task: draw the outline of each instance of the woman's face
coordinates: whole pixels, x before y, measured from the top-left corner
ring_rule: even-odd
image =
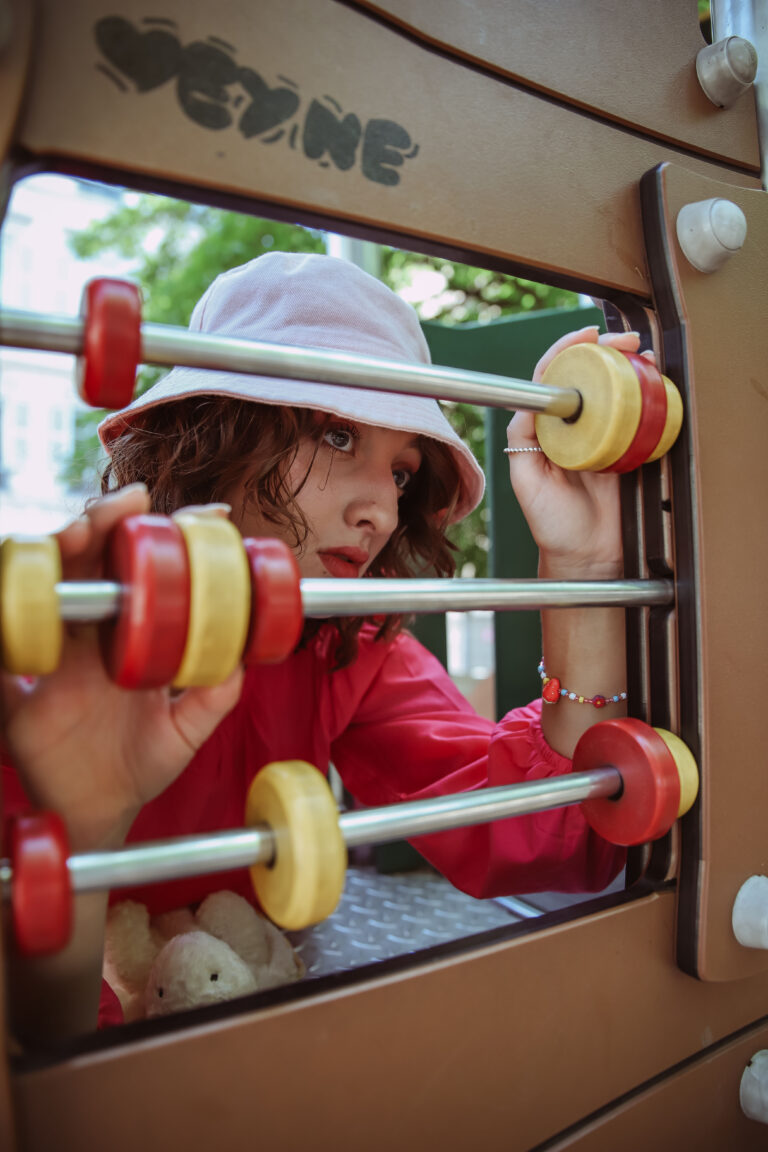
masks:
[[[423,463],[417,436],[404,432],[336,419],[323,432],[319,445],[311,438],[302,439],[295,459],[287,475],[287,483],[309,525],[310,532],[298,550],[288,529],[265,521],[257,508],[243,506],[244,482],[225,494],[232,507],[232,519],[244,536],[270,535],[280,537],[294,549],[302,577],[358,577],[364,574],[387,543],[398,524],[398,502]]]

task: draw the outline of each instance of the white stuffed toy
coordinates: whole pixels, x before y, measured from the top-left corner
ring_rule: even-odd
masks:
[[[132,901],[123,901],[110,908],[106,925],[104,976],[120,1001],[125,1021],[170,1014],[187,1008],[214,1003],[285,984],[306,974],[303,963],[281,931],[235,892],[221,891],[208,896],[195,912],[185,909],[150,917],[145,905]]]

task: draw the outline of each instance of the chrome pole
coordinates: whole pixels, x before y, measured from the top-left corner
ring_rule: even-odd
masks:
[[[434,613],[448,611],[466,612],[479,609],[500,611],[583,606],[665,606],[674,601],[674,582],[664,579],[649,580],[579,581],[467,579],[376,579],[346,580],[330,579],[302,579],[300,585],[304,615],[309,618],[360,616],[383,614]],[[123,590],[119,584],[105,581],[61,582],[56,587],[62,620],[69,622],[90,622],[108,619],[117,614]]]
[[[671,580],[642,580],[588,581],[459,579],[361,579],[353,589],[348,581],[329,579],[301,580],[302,599],[306,616],[351,616],[387,613],[404,614],[452,611],[491,610],[497,611],[582,606],[613,606],[664,605],[673,602],[674,586]]]
[[[168,366],[182,366],[301,379],[359,388],[410,394],[485,406],[524,410],[567,418],[577,415],[582,400],[576,389],[563,389],[504,376],[428,365],[410,364],[350,354],[193,333],[184,328],[147,323],[142,325],[142,357],[145,362]],[[82,351],[83,319],[7,310],[0,314],[0,341],[2,345],[77,355]]]
[[[731,36],[739,36],[751,43],[756,51],[758,62],[754,84],[759,149],[761,160],[761,175],[763,188],[768,191],[768,0],[711,0],[712,36],[713,43]]]
[[[608,766],[581,773],[343,813],[339,817],[339,826],[347,848],[381,843],[568,806],[591,798],[618,796],[623,785],[618,768]],[[92,852],[70,856],[68,865],[72,888],[76,893],[156,883],[272,862],[275,852],[275,837],[271,827],[260,825],[243,831],[227,831],[152,842],[109,852]],[[13,882],[7,862],[3,871],[6,882]]]

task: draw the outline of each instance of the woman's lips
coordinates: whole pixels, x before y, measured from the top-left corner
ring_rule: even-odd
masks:
[[[361,549],[349,548],[341,548],[319,552],[318,554],[325,568],[335,578],[353,578],[358,577],[363,566],[368,560],[368,554]]]

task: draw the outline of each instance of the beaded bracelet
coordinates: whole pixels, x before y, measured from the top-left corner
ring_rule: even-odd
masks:
[[[555,677],[549,677],[546,671],[543,657],[538,666],[538,671],[543,683],[542,697],[545,703],[554,704],[561,698],[566,698],[571,701],[583,704],[590,704],[596,708],[601,708],[612,703],[618,703],[627,699],[627,691],[608,697],[600,695],[589,697],[582,696],[561,687],[559,679]]]

